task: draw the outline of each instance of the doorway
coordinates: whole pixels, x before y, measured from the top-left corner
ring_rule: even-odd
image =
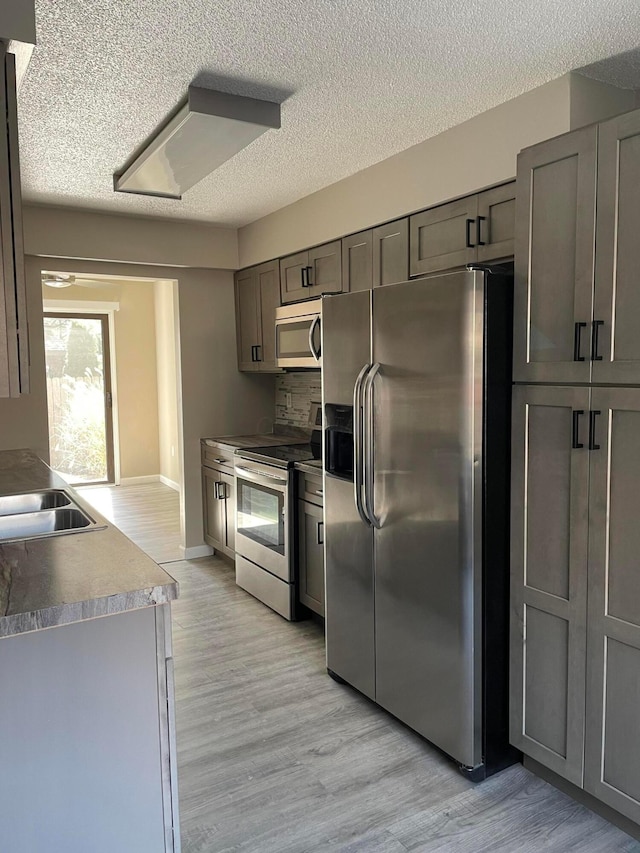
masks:
[[[108,314],[56,313],[44,313],[45,354],[51,467],[73,486],[115,482],[113,426],[113,405]]]

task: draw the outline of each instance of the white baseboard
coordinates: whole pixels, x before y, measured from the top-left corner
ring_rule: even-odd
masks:
[[[183,555],[183,559],[188,560],[213,555],[213,548],[206,544],[195,546],[187,548],[181,545],[180,550]]]
[[[167,477],[161,474],[159,476],[159,481],[163,484],[179,492],[180,490],[180,485],[178,482],[171,480]]]
[[[125,486],[130,485],[135,485],[153,483],[160,481],[160,475],[156,474],[154,475],[150,475],[134,477],[128,477],[120,479],[120,484]]]

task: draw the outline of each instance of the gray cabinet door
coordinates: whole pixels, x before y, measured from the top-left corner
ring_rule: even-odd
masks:
[[[0,43],[0,114],[3,118],[0,124],[0,397],[16,397],[29,391],[29,363],[23,235],[21,205],[21,192],[16,97],[15,57]]]
[[[371,289],[373,284],[372,230],[368,230],[342,238],[342,283],[344,292],[353,292]]]
[[[592,444],[600,446],[591,450],[589,525],[589,590],[587,688],[587,720],[585,766],[585,789],[607,804],[636,822],[640,822],[640,528],[637,518],[640,501],[640,389],[593,388],[591,407],[596,419]]]
[[[276,309],[280,304],[279,264],[277,260],[263,264],[257,268],[256,272],[260,302],[260,342],[257,350],[258,364],[260,372],[283,372],[277,368],[276,358],[275,319]]]
[[[423,212],[410,217],[410,276],[416,276],[461,267],[476,260],[477,228],[477,196],[473,195]]]
[[[583,784],[587,578],[589,458],[587,431],[590,389],[584,388],[519,386],[514,389],[513,410],[512,464],[511,609],[510,743],[579,787]]]
[[[308,253],[308,286],[303,298],[317,298],[325,294],[333,294],[342,292],[342,252],[341,239],[310,249]]]
[[[324,520],[322,507],[303,501],[298,500],[299,568],[299,595],[301,603],[320,615],[324,617],[324,588],[325,584],[324,559]]]
[[[281,305],[310,298],[306,281],[306,273],[309,262],[309,251],[303,251],[280,259],[279,263],[280,273],[280,285]]]
[[[226,504],[224,497],[224,479],[226,475],[212,469],[202,467],[204,534],[205,541],[216,549],[223,550],[227,545]]]
[[[218,487],[218,492],[221,496],[218,502],[223,504],[225,543],[228,555],[232,557],[235,550],[235,481],[234,477],[225,473],[220,473],[218,480],[222,485]]]
[[[260,365],[256,356],[262,343],[261,334],[260,295],[259,283],[255,268],[238,271],[235,275],[236,326],[238,369],[242,371],[260,371]]]
[[[373,229],[373,287],[405,282],[409,276],[409,221],[406,217]]]
[[[515,206],[516,188],[515,181],[478,194],[478,211],[476,236],[478,240],[477,251],[477,260],[481,263],[507,258],[514,256]]]
[[[522,382],[590,382],[591,367],[588,338],[591,327],[594,266],[597,127],[588,127],[545,142],[524,151],[518,157],[517,185],[514,315],[514,380]]]
[[[640,290],[638,283],[640,264],[640,110],[615,118],[600,125],[598,132],[598,170],[594,331],[597,352],[593,352],[592,378],[594,382],[608,384],[640,384]]]

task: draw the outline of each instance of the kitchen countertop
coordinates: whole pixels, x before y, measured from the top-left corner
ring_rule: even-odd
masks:
[[[241,436],[227,436],[207,438],[201,439],[202,443],[208,446],[234,451],[237,449],[249,449],[261,447],[270,447],[282,445],[297,444],[304,444],[309,442],[308,434],[306,437],[279,433],[274,433],[270,434],[261,434]]]
[[[35,454],[28,450],[0,451],[0,495],[57,488],[66,490],[84,511],[105,528],[38,539],[17,541],[0,545],[0,638],[167,602],[178,598],[178,583],[110,523],[89,506]]]
[[[294,462],[294,469],[307,473],[319,476],[322,476],[323,473],[322,460],[312,460],[304,462]]]

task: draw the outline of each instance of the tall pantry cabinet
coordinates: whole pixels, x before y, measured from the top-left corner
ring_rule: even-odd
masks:
[[[518,160],[514,350],[514,392],[512,462],[512,569],[511,742],[524,753],[640,824],[640,487],[640,110],[547,141],[522,152]]]

